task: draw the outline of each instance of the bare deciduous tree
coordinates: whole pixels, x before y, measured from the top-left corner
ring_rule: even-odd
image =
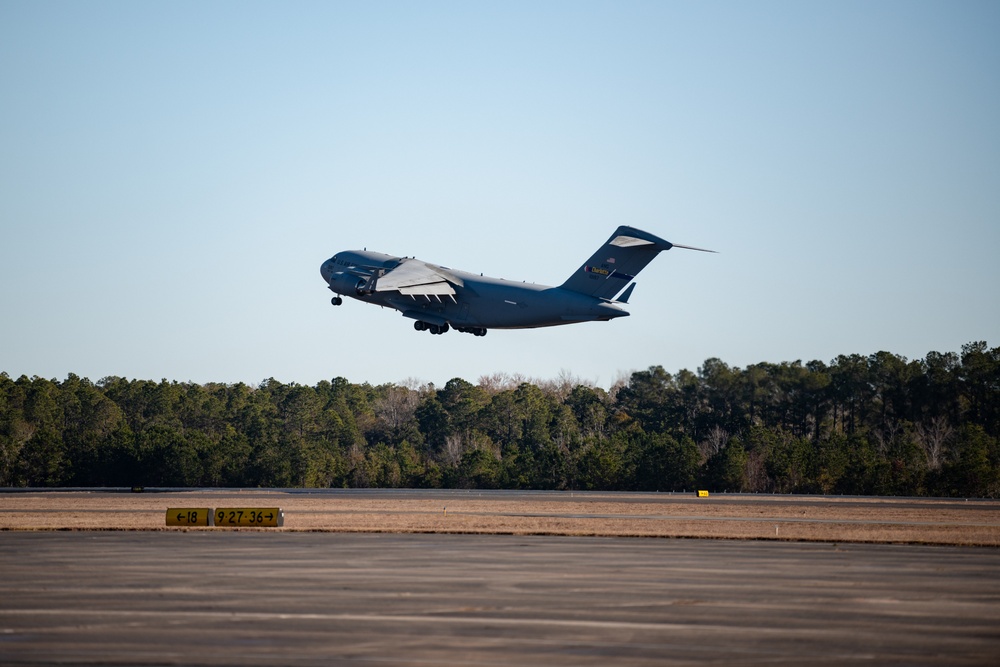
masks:
[[[699,443],[699,449],[701,453],[703,461],[708,459],[717,454],[725,447],[729,440],[729,433],[724,429],[716,424],[709,432],[706,439]]]
[[[922,447],[926,455],[929,468],[933,470],[939,469],[942,463],[944,448],[953,433],[953,429],[945,416],[936,416],[926,425],[922,423],[917,424],[915,434],[917,440]]]
[[[420,396],[417,391],[399,386],[393,386],[386,392],[384,396],[375,401],[374,409],[377,419],[391,429],[398,430],[412,418],[420,400]]]

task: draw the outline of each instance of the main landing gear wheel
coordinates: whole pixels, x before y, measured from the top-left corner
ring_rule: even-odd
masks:
[[[429,330],[431,334],[439,335],[447,332],[451,329],[447,323],[441,325],[433,324],[422,321],[416,321],[414,324],[414,328],[419,331]]]

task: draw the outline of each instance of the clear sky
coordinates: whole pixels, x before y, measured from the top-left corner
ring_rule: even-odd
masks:
[[[443,382],[501,372],[548,380],[565,373],[607,388],[618,377],[653,365],[694,371],[710,356],[736,366],[886,350],[912,359],[977,340],[1000,345],[1000,3],[943,1],[713,2],[77,2],[0,1],[0,369],[11,375],[106,377],[257,383],[268,377],[306,384],[343,375],[352,382]],[[418,332],[398,313],[353,301],[334,309],[318,266],[338,250],[366,248],[510,279],[559,285],[621,224],[637,226],[674,242],[719,250],[717,256],[674,249],[661,255],[639,276],[627,319],[546,329],[434,336]]]

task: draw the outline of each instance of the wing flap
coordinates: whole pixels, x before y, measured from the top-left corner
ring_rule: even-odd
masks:
[[[456,293],[450,284],[442,281],[443,282],[432,283],[420,285],[401,287],[398,290],[401,294],[419,296],[426,295],[455,295]]]

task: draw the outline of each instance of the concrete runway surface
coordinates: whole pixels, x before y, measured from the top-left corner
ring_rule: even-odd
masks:
[[[665,539],[409,534],[219,532],[0,532],[0,665],[378,665],[740,665],[813,664],[997,665],[1000,654],[1000,550],[990,548]]]

